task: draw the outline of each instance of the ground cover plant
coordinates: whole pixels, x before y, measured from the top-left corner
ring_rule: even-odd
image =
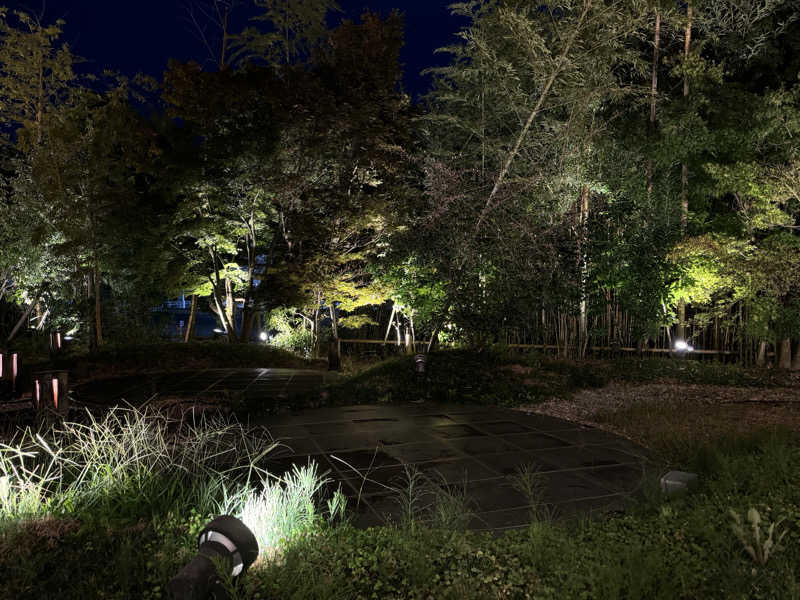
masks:
[[[706,363],[685,358],[663,359],[605,359],[578,361],[568,361],[536,354],[521,354],[502,347],[480,349],[446,349],[428,353],[424,378],[416,374],[413,356],[401,356],[368,366],[328,389],[329,401],[335,403],[357,403],[374,401],[401,402],[425,399],[437,401],[466,402],[506,406],[529,405],[553,399],[569,399],[581,390],[602,388],[613,382],[628,382],[632,384],[665,383],[726,386],[748,388],[787,388],[797,384],[800,374],[788,371],[745,368],[732,364]]]
[[[527,529],[497,535],[464,531],[471,507],[467,498],[413,475],[393,486],[403,518],[379,528],[360,530],[350,525],[348,507],[314,467],[293,470],[280,481],[259,478],[268,466],[255,459],[271,448],[267,440],[226,421],[206,429],[174,429],[162,416],[143,421],[137,412],[114,410],[106,418],[65,426],[60,433],[19,438],[16,446],[3,445],[0,493],[4,513],[0,529],[0,569],[9,574],[6,585],[8,597],[119,598],[166,598],[164,584],[194,553],[196,532],[215,514],[228,511],[241,515],[256,531],[265,553],[234,590],[234,598],[732,598],[800,598],[800,490],[795,481],[800,468],[800,440],[795,429],[752,423],[749,432],[714,412],[705,420],[686,418],[682,435],[670,436],[667,428],[687,411],[685,403],[665,403],[655,420],[651,408],[636,407],[635,418],[619,413],[614,424],[626,423],[628,433],[645,441],[657,459],[636,503],[624,515],[601,519],[551,520],[558,512],[537,503],[535,473],[514,475],[518,488],[530,490],[532,525]],[[685,498],[664,499],[656,479],[669,466],[699,473],[701,486]],[[649,383],[630,384],[630,394],[649,395]],[[589,388],[574,394],[605,393],[606,388]],[[463,354],[456,359],[476,366],[478,361]],[[167,468],[176,484],[157,476]],[[30,463],[34,449],[42,452],[38,462]],[[761,393],[753,387],[739,387],[740,391]],[[185,439],[183,450],[172,444]]]
[[[664,500],[651,482],[647,492],[626,516],[559,523],[536,519],[529,528],[497,536],[422,526],[360,530],[345,526],[319,533],[310,532],[290,544],[279,562],[262,564],[248,579],[242,597],[255,598],[738,598],[797,598],[800,593],[800,491],[794,482],[800,463],[800,448],[796,435],[762,434],[731,438],[695,448],[695,459],[686,467],[698,470],[703,483],[691,496]],[[778,549],[765,561],[754,560],[747,547],[753,544],[752,535],[743,536],[731,514],[758,512],[762,522],[761,549],[771,524]]]
[[[115,408],[99,419],[89,415],[81,422],[70,422],[39,431],[27,428],[0,445],[0,568],[6,576],[3,598],[93,597],[102,598],[162,598],[165,583],[195,553],[197,532],[216,514],[236,514],[256,532],[265,557],[281,542],[308,528],[321,526],[323,515],[337,517],[345,505],[337,491],[330,491],[328,513],[317,509],[317,499],[328,480],[311,465],[280,475],[271,472],[269,458],[279,447],[264,430],[246,428],[235,421],[201,417],[194,421],[175,421],[157,413]]]

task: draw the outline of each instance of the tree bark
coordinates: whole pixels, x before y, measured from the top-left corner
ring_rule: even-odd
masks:
[[[756,358],[756,367],[764,367],[766,362],[766,352],[767,342],[763,340],[759,342],[758,350]]]
[[[394,319],[396,311],[396,307],[393,302],[392,311],[388,323],[384,339],[384,345],[387,343],[388,339]]]
[[[791,370],[797,371],[800,370],[800,341],[795,345],[795,349],[792,361],[791,362]]]
[[[225,292],[225,304],[224,308],[227,321],[230,327],[230,335],[231,339],[235,339],[235,303],[233,295],[232,284],[227,272],[227,267],[224,278]]]
[[[335,307],[332,302],[329,308],[329,313],[331,318],[331,322],[332,336],[334,339],[338,339],[338,327],[336,315],[336,311]]]
[[[578,343],[578,358],[584,358],[588,342],[587,311],[586,295],[587,263],[585,255],[584,245],[588,237],[588,211],[589,189],[587,185],[583,185],[579,202],[579,216],[578,255],[577,259],[578,263],[580,282],[579,328]]]
[[[685,237],[688,221],[688,165],[683,161],[681,169],[681,238]],[[690,50],[692,25],[692,1],[688,0],[687,9],[687,24],[685,32],[684,47],[684,63],[687,63]],[[686,302],[684,298],[680,298],[678,306],[678,338],[685,341]],[[688,97],[689,91],[688,75],[684,72],[683,89],[683,94],[684,98]]]
[[[240,341],[243,343],[248,343],[252,337],[253,327],[256,320],[260,313],[257,311],[251,310],[243,313],[242,324],[242,329],[240,337]]]
[[[103,346],[102,318],[101,311],[101,277],[99,268],[96,263],[94,270],[93,278],[94,282],[94,307],[95,312],[94,317],[95,324],[96,344],[98,348]]]
[[[791,338],[784,338],[780,343],[780,350],[778,362],[777,366],[781,369],[790,369],[792,365],[791,354]]]
[[[36,301],[32,301],[19,319],[10,333],[6,340],[6,347],[14,339],[23,325],[28,319],[34,307]]]
[[[193,335],[196,320],[197,304],[197,295],[192,293],[191,299],[190,312],[189,317],[187,323],[186,330],[184,338],[184,342],[188,343],[191,339]]]
[[[232,322],[225,307],[224,307],[219,294],[219,290],[221,283],[218,266],[221,262],[214,248],[209,246],[209,252],[212,259],[212,263],[214,276],[208,275],[212,290],[212,296],[214,300],[215,310],[223,325],[228,341],[232,342],[236,340]],[[226,275],[226,284],[230,285]],[[230,301],[232,303],[232,292]],[[228,290],[226,287],[226,297]]]
[[[320,311],[318,306],[314,309],[313,320],[313,327],[312,338],[313,354],[314,358],[320,358],[320,338],[319,334],[320,324]]]
[[[650,117],[648,133],[652,137],[655,131],[656,109],[656,96],[658,81],[658,73],[657,69],[659,57],[660,43],[660,32],[661,18],[660,11],[656,10],[654,33],[654,41],[651,84]],[[652,158],[649,158],[647,164],[647,178],[646,183],[648,199],[651,197],[653,184],[653,163]]]

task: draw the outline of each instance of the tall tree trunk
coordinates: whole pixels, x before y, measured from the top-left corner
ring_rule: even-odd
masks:
[[[766,352],[767,342],[762,339],[759,343],[758,350],[756,358],[756,367],[764,367],[766,362]]]
[[[401,346],[401,327],[400,318],[398,313],[395,313],[395,317],[396,317],[394,325],[396,331],[397,345],[398,347]]]
[[[341,366],[340,345],[338,337],[338,327],[336,315],[336,310],[332,301],[329,307],[329,311],[331,318],[332,337],[329,342],[328,365],[329,370],[340,370]]]
[[[209,246],[209,253],[212,259],[213,272],[214,276],[208,275],[211,285],[215,308],[214,310],[220,319],[228,341],[235,342],[235,335],[232,320],[229,316],[227,309],[232,303],[232,293],[231,291],[228,307],[224,306],[219,292],[222,283],[219,274],[219,268],[221,261],[214,248]],[[226,290],[226,299],[229,288],[229,282],[226,274],[225,278]]]
[[[32,311],[36,302],[34,299],[28,306],[11,331],[6,340],[7,347],[16,336],[24,324],[29,318],[30,314]]]
[[[795,348],[793,358],[791,362],[791,369],[796,371],[800,369],[800,340],[795,344]]]
[[[660,43],[660,33],[661,17],[659,9],[656,10],[654,32],[651,86],[650,115],[648,133],[651,139],[655,132],[656,108],[656,97],[658,81],[658,73],[657,69],[659,57]],[[653,180],[653,163],[652,158],[648,158],[647,164],[646,183],[648,200],[652,194]]]
[[[432,349],[437,343],[438,341],[439,325],[437,324],[432,331],[426,350],[427,353],[430,353]]]
[[[329,306],[329,313],[331,318],[331,322],[332,336],[334,339],[338,339],[338,326],[335,306],[334,306],[333,301]]]
[[[396,311],[396,306],[393,302],[392,311],[390,315],[384,339],[384,345],[387,343],[389,334],[391,330],[393,324]]]
[[[260,313],[254,310],[243,312],[242,319],[242,329],[240,337],[240,341],[243,343],[247,343],[251,340],[253,331],[254,324]]]
[[[231,339],[235,339],[235,303],[233,295],[232,284],[226,268],[224,279],[225,291],[225,305],[224,309],[226,314],[226,318],[230,328],[230,335]]]
[[[187,323],[186,330],[184,338],[184,342],[188,343],[191,339],[193,335],[195,326],[197,309],[197,303],[198,299],[196,294],[192,294],[191,298],[190,311],[189,317]]]
[[[588,344],[587,309],[586,295],[587,263],[584,246],[588,238],[588,231],[589,189],[587,185],[583,185],[579,202],[579,213],[578,258],[577,256],[580,281],[579,284],[580,289],[578,351],[578,358],[584,358]]]
[[[313,329],[312,338],[313,354],[314,358],[320,358],[320,337],[319,333],[320,327],[320,314],[319,305],[314,309],[313,320]]]
[[[791,368],[792,364],[791,355],[791,338],[784,338],[780,343],[780,348],[779,357],[777,363],[778,368],[787,370]]]
[[[96,344],[98,348],[102,347],[103,343],[102,316],[101,309],[101,276],[99,266],[95,264],[93,276],[94,288],[94,313],[96,341]]]
[[[681,168],[681,235],[685,238],[688,221],[688,166],[684,161]],[[685,32],[684,49],[684,62],[687,64],[690,50],[692,25],[692,0],[687,0],[687,23]],[[680,297],[678,307],[678,338],[685,341],[686,306],[685,299]],[[683,94],[684,98],[688,97],[689,89],[688,74],[684,72],[683,89]]]

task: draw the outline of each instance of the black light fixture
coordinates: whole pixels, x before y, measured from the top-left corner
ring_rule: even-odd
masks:
[[[223,515],[214,519],[201,531],[198,541],[198,552],[194,559],[181,570],[168,584],[168,588],[176,600],[224,600],[228,597],[217,570],[217,564],[222,564],[232,578],[239,577],[257,559],[259,551],[257,541],[254,535],[246,525],[233,516]]]

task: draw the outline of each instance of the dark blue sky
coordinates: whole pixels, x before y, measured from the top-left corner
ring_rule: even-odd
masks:
[[[169,58],[204,61],[208,54],[192,33],[185,19],[185,2],[181,0],[0,0],[1,5],[41,14],[44,6],[44,23],[50,23],[60,17],[67,22],[65,39],[75,53],[90,61],[96,70],[107,68],[130,75],[141,72],[160,78]],[[446,62],[446,55],[433,55],[436,48],[452,43],[461,23],[449,14],[447,6],[453,0],[338,0],[345,17],[355,20],[367,8],[386,14],[393,8],[399,8],[406,16],[406,44],[401,59],[404,64],[404,83],[406,90],[416,97],[428,90],[429,78],[420,76],[421,69]],[[253,4],[246,1],[238,19],[243,25]]]

